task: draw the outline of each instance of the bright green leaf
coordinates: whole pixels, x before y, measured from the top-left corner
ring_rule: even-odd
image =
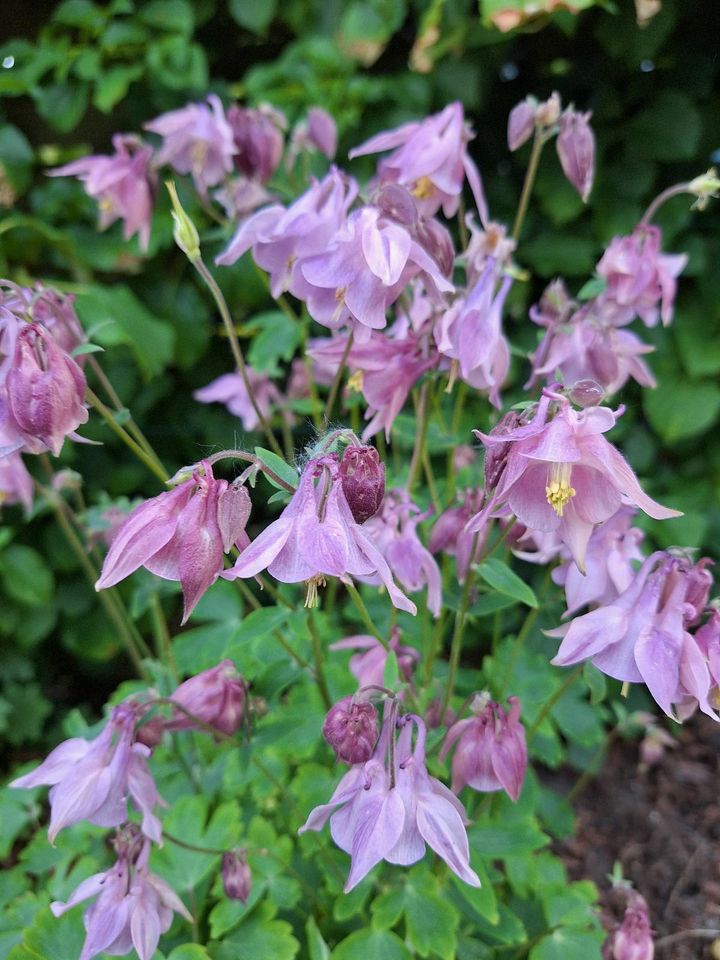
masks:
[[[336,946],[331,955],[331,960],[412,960],[412,955],[400,938],[392,932],[365,929],[353,932]]]
[[[500,593],[532,607],[538,607],[538,601],[533,591],[509,566],[499,559],[491,557],[478,567],[478,572],[484,581]]]
[[[254,447],[254,453],[259,459],[264,464],[275,474],[293,488],[297,488],[299,481],[298,475],[294,468],[289,465],[280,457],[271,451],[260,447]],[[278,489],[285,489],[266,473],[264,474],[271,484]]]

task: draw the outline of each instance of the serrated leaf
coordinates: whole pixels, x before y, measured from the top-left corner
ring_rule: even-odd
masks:
[[[210,955],[205,947],[198,944],[191,943],[187,943],[174,948],[168,956],[166,960],[211,960]]]
[[[292,927],[287,921],[271,919],[272,911],[267,904],[262,904],[256,912],[243,922],[236,932],[222,941],[214,952],[215,960],[239,960],[243,956],[253,960],[293,960],[300,948],[300,943],[292,934]]]
[[[534,608],[538,607],[538,601],[532,589],[504,562],[496,558],[491,558],[478,566],[478,572],[483,580],[500,593],[511,598]]]
[[[104,113],[109,113],[120,101],[124,99],[132,82],[143,76],[144,68],[142,64],[114,66],[104,71],[96,81],[92,102],[95,107]]]
[[[657,434],[668,443],[673,443],[702,434],[714,424],[720,414],[720,388],[715,382],[663,377],[660,384],[656,389],[643,391],[643,408],[651,425]]]
[[[299,324],[294,322],[283,311],[267,311],[252,318],[245,326],[253,331],[252,339],[248,351],[248,361],[254,369],[276,376],[280,371],[277,363],[278,359],[290,361],[300,341],[301,330]]]
[[[40,553],[31,547],[19,544],[12,544],[6,548],[0,557],[0,576],[5,590],[12,599],[23,605],[32,607],[48,605],[51,601],[54,585],[53,574]]]
[[[412,955],[400,938],[395,934],[389,931],[367,930],[357,930],[340,942],[331,953],[331,960],[383,960],[412,960]]]
[[[267,28],[272,21],[276,12],[277,0],[264,0],[260,3],[249,3],[245,0],[229,0],[228,8],[232,17],[238,25],[252,32],[259,34],[264,34]]]
[[[292,487],[297,488],[299,481],[298,475],[294,468],[290,466],[287,462],[273,452],[261,447],[255,447],[254,452],[258,459],[279,477]],[[272,485],[278,489],[285,489],[266,473],[265,474],[266,478]]]
[[[530,950],[529,960],[567,960],[572,957],[581,957],[585,960],[601,960],[600,947],[605,934],[594,933],[566,928],[561,928],[543,939]]]

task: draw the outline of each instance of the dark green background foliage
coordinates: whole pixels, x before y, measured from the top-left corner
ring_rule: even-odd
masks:
[[[97,234],[95,205],[72,179],[47,179],[47,168],[89,153],[108,152],[112,133],[141,130],[143,122],[211,91],[255,105],[266,100],[296,121],[315,103],[336,116],[341,136],[339,163],[362,138],[460,99],[477,134],[471,149],[482,173],[493,219],[512,221],[529,149],[510,155],[504,142],[507,112],[528,93],[545,99],[553,90],[592,116],[598,147],[596,183],[587,208],[564,180],[552,148],[546,150],[517,259],[532,278],[513,287],[507,329],[516,353],[505,405],[519,401],[537,331],[526,316],[547,281],[562,274],[574,294],[583,287],[611,236],[630,231],[653,196],[667,185],[699,174],[720,157],[716,3],[664,0],[660,13],[641,31],[630,1],[532,20],[520,31],[502,35],[490,22],[494,12],[523,3],[389,0],[172,0],[42,3],[5,0],[2,26],[10,39],[0,53],[0,107],[3,216],[0,222],[0,274],[26,284],[38,279],[76,293],[78,312],[112,381],[171,472],[215,449],[246,442],[239,424],[220,407],[195,404],[191,391],[231,368],[212,304],[172,242],[168,203],[161,195],[148,260],[114,228]],[[215,847],[249,841],[274,853],[254,860],[255,885],[249,910],[219,898],[216,862],[163,850],[157,868],[184,892],[218,897],[204,930],[220,947],[178,946],[168,960],[293,958],[300,947],[311,960],[328,957],[327,939],[337,960],[441,956],[471,958],[530,956],[534,960],[599,956],[591,884],[567,884],[560,863],[543,849],[550,833],[571,829],[571,810],[533,777],[517,807],[496,797],[489,816],[470,831],[475,865],[492,879],[477,893],[424,865],[391,874],[371,906],[371,881],[338,899],[347,859],[319,836],[293,837],[310,806],[328,796],[335,778],[318,743],[323,707],[268,637],[275,627],[287,629],[300,651],[310,651],[304,621],[275,608],[245,618],[237,593],[216,585],[173,646],[182,672],[197,671],[231,655],[269,704],[284,704],[253,738],[273,778],[256,779],[248,751],[223,752],[196,739],[208,791],[189,797],[171,753],[159,751],[160,791],[173,805],[167,829]],[[82,733],[121,679],[130,675],[119,640],[42,500],[29,527],[16,508],[6,508],[0,533],[0,726],[7,762],[29,758],[64,736]],[[693,545],[712,553],[720,538],[720,449],[715,428],[720,416],[720,236],[716,209],[695,213],[680,197],[660,211],[666,252],[689,252],[672,328],[644,333],[656,346],[657,391],[627,387],[619,398],[628,408],[614,435],[652,495],[686,512],[683,519],[646,526],[661,545]],[[77,828],[50,850],[41,832],[22,850],[20,867],[3,875],[0,904],[16,900],[0,919],[0,946],[16,944],[12,960],[76,960],[82,939],[79,910],[55,922],[44,907],[48,896],[61,897],[107,859],[98,830]],[[477,642],[467,650],[461,693],[511,676],[530,724],[562,681],[539,631],[512,664],[509,640],[499,644],[476,677],[492,629],[516,632],[525,614],[510,604],[538,602],[500,570],[487,568],[482,580],[501,593],[481,595],[473,611]],[[282,376],[297,345],[296,332],[274,308],[248,257],[216,275],[246,336],[253,366]],[[94,416],[82,432],[103,446],[64,445],[61,464],[82,474],[90,524],[109,500],[155,495],[160,486]],[[539,730],[532,751],[550,767],[568,760],[580,770],[594,761],[609,711],[599,673],[587,672],[594,707],[583,691],[565,693]],[[157,602],[178,626],[177,586],[140,574],[121,587],[144,633],[150,635]],[[485,402],[468,405],[457,435],[432,428],[428,440],[435,455],[471,439],[470,428],[489,422]],[[3,856],[36,815],[23,796],[3,794]],[[543,600],[537,626],[555,626],[562,606],[545,598],[544,571],[526,567],[519,572]],[[411,417],[399,417],[388,469],[400,475],[414,434]],[[209,263],[227,240],[223,230],[204,220],[203,249]],[[343,657],[327,667],[333,695],[352,692]],[[330,608],[319,619],[323,637],[338,638],[338,612]],[[424,650],[431,627],[408,623],[407,638]],[[298,452],[312,435],[301,415],[293,439]],[[361,177],[370,175],[371,158],[350,167]],[[435,25],[438,41],[417,46]]]

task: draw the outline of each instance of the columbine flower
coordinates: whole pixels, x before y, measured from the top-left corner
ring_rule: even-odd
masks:
[[[20,453],[14,452],[0,459],[0,507],[17,503],[21,503],[27,512],[31,510],[33,498],[33,479],[24,465]]]
[[[597,266],[597,273],[607,281],[607,287],[601,296],[603,300],[609,301],[616,305],[615,323],[628,323],[637,315],[647,327],[654,327],[660,318],[666,327],[672,320],[677,284],[677,278],[684,268],[688,259],[686,254],[664,254],[660,253],[662,234],[658,227],[643,224],[637,227],[630,236],[613,238]]]
[[[514,802],[519,798],[526,771],[528,759],[524,728],[520,722],[520,702],[517,697],[509,696],[510,710],[507,714],[500,704],[494,702],[486,695],[475,696],[472,706],[473,717],[457,721],[449,730],[440,754],[442,760],[456,744],[452,765],[452,789],[456,794],[466,785],[483,792],[492,792],[504,789]]]
[[[80,738],[72,738],[57,746],[35,770],[11,782],[10,787],[29,788],[45,785],[52,786],[49,794],[51,815],[48,837],[52,843],[61,829],[84,820],[105,827],[120,825],[128,820],[128,794],[142,814],[142,829],[145,835],[156,842],[161,841],[161,824],[152,809],[161,801],[146,762],[151,750],[142,743],[135,742],[135,725],[138,718],[137,705],[125,703],[113,709],[110,719],[98,737],[90,741]]]
[[[284,146],[283,130],[286,123],[284,116],[277,111],[270,109],[252,109],[233,104],[227,112],[227,121],[232,131],[236,152],[234,159],[234,166],[252,180],[264,184],[270,179],[280,163]]]
[[[628,898],[627,905],[622,923],[609,939],[610,952],[609,956],[610,960],[654,960],[654,946],[649,919],[648,905],[642,896],[632,891]]]
[[[180,899],[162,878],[150,872],[148,868],[150,845],[146,840],[137,856],[122,854],[110,870],[96,874],[81,882],[66,903],[56,901],[50,905],[53,913],[57,918],[79,903],[91,897],[98,897],[84,914],[86,937],[79,960],[89,960],[98,954],[124,955],[134,947],[141,960],[152,960],[161,935],[169,929],[175,911],[192,923],[192,917]]]
[[[563,171],[568,180],[586,203],[593,185],[595,152],[595,138],[589,123],[591,112],[580,113],[568,107],[560,117],[560,129],[556,142],[557,151]]]
[[[193,399],[203,403],[219,402],[224,404],[229,412],[241,419],[244,429],[250,431],[255,430],[260,422],[247,390],[242,375],[236,372],[222,375],[203,387],[193,392]],[[254,394],[257,405],[264,417],[269,417],[273,408],[280,405],[282,398],[279,391],[266,374],[259,373],[247,366],[247,375]]]
[[[378,164],[379,180],[401,183],[411,192],[422,215],[431,217],[441,206],[446,217],[452,217],[457,211],[464,180],[466,176],[482,219],[486,220],[487,208],[478,171],[467,151],[467,142],[475,136],[465,124],[462,104],[456,102],[448,105],[443,111],[418,122],[407,123],[396,129],[378,134],[349,152],[350,158],[388,150],[394,151]]]
[[[214,94],[207,96],[207,103],[192,103],[180,109],[168,112],[145,124],[145,128],[163,137],[163,143],[155,157],[155,167],[169,164],[180,174],[191,174],[196,188],[202,196],[207,196],[208,189],[219,184],[233,169],[233,157],[237,151],[232,128],[228,122],[219,98]]]
[[[534,420],[501,436],[474,431],[488,448],[498,445],[507,452],[503,471],[487,506],[471,523],[470,529],[479,529],[488,515],[498,515],[497,509],[506,504],[518,519],[530,529],[548,532],[556,531],[567,546],[580,570],[584,572],[586,547],[594,526],[608,519],[624,504],[634,504],[655,519],[665,519],[681,515],[678,511],[664,507],[643,493],[631,468],[621,455],[602,435],[614,425],[616,416],[609,408],[593,407],[577,412],[573,410],[568,399],[547,392],[539,402]],[[551,399],[558,404],[557,415],[548,420]]]
[[[174,709],[172,719],[165,723],[165,729],[177,730],[198,728],[195,718],[229,736],[235,733],[242,724],[246,698],[246,684],[231,660],[226,659],[214,667],[203,671],[180,684],[170,696],[171,701],[181,709]]]
[[[357,679],[359,688],[382,686],[388,651],[377,638],[371,635],[352,635],[329,645],[329,650],[358,649],[364,651],[351,656],[348,669]],[[420,656],[416,648],[400,643],[400,630],[395,626],[391,632],[389,647],[396,655],[400,674],[404,682],[411,683],[414,668]]]
[[[417,525],[432,514],[432,510],[420,514],[420,508],[411,502],[409,495],[405,489],[396,489],[387,492],[379,513],[364,525],[368,536],[379,549],[396,577],[409,592],[413,593],[427,587],[427,604],[430,611],[435,617],[439,616],[442,603],[442,580],[438,566],[431,553],[420,541],[417,532]],[[368,582],[379,582],[376,576],[371,580],[364,578]]]
[[[477,539],[477,544],[473,554],[473,544],[476,535],[467,529],[468,521],[480,510],[484,491],[466,490],[462,495],[460,504],[446,509],[437,519],[432,529],[428,544],[429,550],[433,553],[443,552],[456,557],[457,577],[459,583],[463,583],[471,564],[477,561],[482,550],[488,531],[488,526],[484,527]]]
[[[204,461],[193,469],[192,477],[174,488],[143,503],[132,512],[117,531],[105,560],[96,589],[111,587],[142,566],[164,579],[181,581],[184,597],[183,624],[205,591],[214,583],[223,567],[223,555],[234,545],[242,550],[248,542],[245,530],[251,507],[250,499],[244,486],[215,479],[210,464]]]
[[[342,485],[346,500],[356,522],[362,524],[376,514],[382,502],[385,491],[385,464],[380,460],[378,452],[374,447],[351,444],[345,448],[339,470]]]
[[[459,877],[472,886],[480,886],[479,878],[469,865],[469,847],[464,825],[464,809],[455,796],[436,779],[428,775],[425,765],[425,723],[416,715],[409,715],[396,722],[401,732],[394,749],[390,750],[390,739],[395,738],[396,712],[390,707],[372,759],[362,765],[356,765],[343,777],[329,802],[315,808],[299,831],[321,830],[329,818],[332,837],[336,844],[352,857],[351,869],[344,890],[349,893],[380,860],[402,865],[415,863],[424,856],[426,843],[442,858]],[[417,729],[416,744],[412,746],[412,725]]]
[[[394,584],[391,571],[381,553],[354,519],[344,494],[336,454],[309,461],[303,472],[298,488],[282,515],[265,529],[243,552],[233,567],[221,575],[227,579],[252,577],[264,569],[281,582],[291,583],[305,581],[307,585],[306,607],[316,605],[318,587],[324,585],[326,576],[336,576],[343,579],[353,576],[365,578],[375,575],[385,585],[393,605],[415,615],[416,607]]]
[[[700,709],[714,719],[718,719],[709,700],[712,678],[701,646],[687,630],[697,619],[707,593],[705,563],[694,565],[684,556],[658,551],[646,559],[628,587],[612,603],[575,618],[569,624],[548,632],[552,636],[562,636],[563,640],[553,663],[564,667],[589,658],[605,674],[625,682],[645,682],[651,694],[665,713],[674,718],[673,705],[680,704],[683,709],[696,702]]]
[[[305,151],[319,151],[332,161],[337,151],[337,128],[334,120],[330,114],[322,108],[316,106],[309,109],[306,120],[295,125],[292,134],[290,148],[286,163],[288,170],[292,168],[299,154]]]
[[[376,707],[371,703],[356,696],[349,696],[342,699],[332,706],[323,723],[322,731],[324,739],[334,750],[338,759],[350,764],[364,763],[371,758],[378,736],[378,724]]]
[[[120,218],[124,221],[123,236],[127,240],[137,233],[141,248],[147,250],[150,234],[154,198],[157,190],[157,177],[150,169],[152,149],[135,136],[118,134],[113,137],[114,154],[88,156],[49,171],[49,176],[76,176],[83,183],[87,194],[98,201],[99,211],[99,227],[102,231]]]
[[[252,874],[244,850],[235,850],[224,853],[222,861],[222,876],[223,890],[228,898],[241,901],[243,904],[247,903],[250,894],[252,883]]]
[[[59,455],[66,436],[73,435],[76,428],[88,421],[88,412],[84,404],[86,385],[85,376],[75,360],[62,350],[50,332],[38,322],[24,324],[17,333],[13,361],[6,376],[7,402],[6,424],[0,423],[0,429],[19,439],[28,452],[37,453],[49,449],[55,456]]]

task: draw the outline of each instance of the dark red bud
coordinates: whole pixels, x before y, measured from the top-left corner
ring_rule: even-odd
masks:
[[[500,480],[505,468],[511,444],[509,442],[502,444],[493,444],[487,447],[485,457],[484,471],[485,475],[485,485],[488,490],[494,489]],[[491,436],[502,436],[511,434],[521,423],[521,417],[516,411],[510,411],[502,417],[498,423],[490,432]]]
[[[155,716],[148,721],[137,728],[135,735],[135,741],[153,749],[161,742],[165,724],[163,717],[159,716]]]
[[[339,471],[343,492],[354,519],[358,524],[362,524],[377,512],[382,502],[385,490],[385,465],[380,460],[377,450],[369,446],[349,446],[345,449]]]
[[[378,726],[377,713],[374,706],[367,702],[355,702],[353,696],[348,696],[333,706],[326,716],[322,730],[324,739],[335,751],[339,759],[351,764],[363,763],[370,759],[378,736]]]
[[[222,863],[222,879],[224,891],[228,898],[238,900],[245,904],[249,898],[252,882],[252,873],[246,859],[245,851],[240,850],[224,853]]]

